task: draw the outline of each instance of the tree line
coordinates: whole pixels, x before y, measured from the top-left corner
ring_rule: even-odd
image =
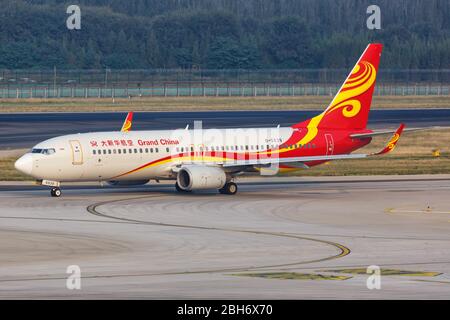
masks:
[[[77,4],[81,7],[82,17],[81,30],[67,30],[65,23],[67,18],[66,7],[74,3],[54,0],[0,0],[0,68],[15,69],[40,68],[93,69],[103,68],[126,69],[160,68],[215,69],[288,69],[311,68],[347,68],[352,65],[368,42],[378,41],[386,44],[382,62],[384,68],[415,69],[450,69],[450,0],[377,0],[381,10],[382,30],[370,30],[366,29],[367,7],[372,1],[358,0],[146,0],[80,0]]]

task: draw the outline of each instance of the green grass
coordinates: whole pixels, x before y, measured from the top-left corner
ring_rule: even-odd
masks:
[[[443,274],[439,272],[419,271],[398,270],[396,269],[380,269],[380,273],[381,275],[392,276],[411,276],[430,277],[434,277]],[[363,268],[357,268],[353,269],[349,269],[327,270],[324,271],[328,272],[338,273],[353,274],[367,274],[367,269]]]
[[[235,276],[242,276],[262,278],[268,279],[289,280],[346,280],[352,278],[348,276],[336,275],[310,274],[293,272],[275,272],[273,273],[252,273],[232,274]]]
[[[18,159],[15,157],[9,157],[7,158],[0,158],[0,180],[5,181],[12,181],[10,180],[18,181],[22,181],[31,180],[31,178],[17,171],[14,167],[14,162]]]

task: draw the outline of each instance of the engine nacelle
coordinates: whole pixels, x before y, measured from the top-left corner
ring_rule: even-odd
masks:
[[[123,181],[107,181],[108,184],[114,186],[128,186],[139,185],[143,185],[149,182],[151,180],[125,180]]]
[[[177,178],[177,182],[180,188],[187,191],[195,190],[208,189],[220,189],[225,185],[226,181],[226,175],[224,171],[220,168],[216,167],[196,165],[182,167],[178,173]]]

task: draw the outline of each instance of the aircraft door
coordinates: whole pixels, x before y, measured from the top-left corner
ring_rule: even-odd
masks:
[[[204,160],[204,156],[205,148],[204,144],[199,144],[198,147],[197,158],[199,162],[203,162]]]
[[[70,140],[69,142],[71,147],[72,155],[72,164],[75,165],[82,165],[83,163],[83,153],[81,145],[79,141],[77,140]]]
[[[332,134],[325,134],[326,143],[327,147],[327,150],[326,155],[333,155],[334,151],[334,142]]]

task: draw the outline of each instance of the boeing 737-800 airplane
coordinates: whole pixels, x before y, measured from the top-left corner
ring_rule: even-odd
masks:
[[[393,131],[375,132],[366,128],[382,49],[382,44],[369,44],[332,101],[325,111],[309,120],[286,127],[239,129],[186,129],[151,131],[131,131],[132,113],[128,114],[121,131],[113,132],[98,132],[67,135],[47,140],[36,145],[15,163],[16,169],[35,178],[39,184],[51,186],[51,196],[61,196],[60,182],[89,181],[97,181],[120,185],[145,184],[150,180],[171,179],[176,180],[175,187],[180,192],[204,189],[216,189],[225,194],[235,194],[238,186],[232,181],[236,176],[250,173],[273,174],[305,169],[332,160],[363,158],[383,154],[393,150],[404,127],[400,126],[384,149],[375,154],[350,154],[355,150],[367,145],[374,135],[389,133]]]

